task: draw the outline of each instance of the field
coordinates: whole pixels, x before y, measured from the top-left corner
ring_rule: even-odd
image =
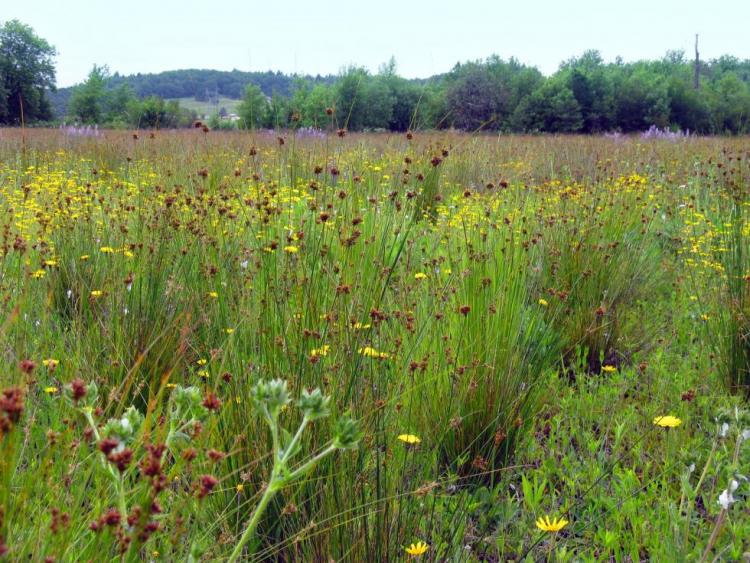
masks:
[[[308,135],[201,131],[107,132],[98,138],[68,137],[57,131],[0,129],[0,342],[4,364],[0,382],[0,560],[17,561],[262,561],[741,561],[750,552],[748,387],[750,378],[750,143],[747,138],[681,138],[672,140],[570,136],[474,136],[455,133]]]
[[[210,116],[217,113],[222,108],[226,109],[227,113],[236,113],[240,100],[225,97],[221,96],[218,103],[219,104],[207,102],[197,101],[193,98],[174,98],[174,100],[178,101],[181,107],[194,111],[200,116]]]

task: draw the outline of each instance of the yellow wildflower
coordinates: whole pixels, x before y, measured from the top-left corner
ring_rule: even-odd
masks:
[[[413,543],[409,546],[405,548],[406,553],[413,557],[419,557],[424,554],[428,550],[429,546],[424,542],[420,541],[416,543]]]
[[[681,419],[671,415],[665,415],[663,416],[658,416],[653,418],[653,424],[661,427],[670,428],[674,428],[678,426],[682,423]]]
[[[368,346],[369,347],[360,348],[357,352],[361,354],[368,357],[380,359],[385,359],[389,358],[389,354],[385,352],[380,352],[373,348]]]
[[[397,439],[409,445],[415,445],[420,443],[421,439],[417,436],[413,434],[402,434],[398,436],[397,435]]]
[[[569,522],[567,520],[555,518],[551,521],[548,515],[543,518],[541,517],[536,520],[536,526],[540,529],[546,532],[556,533],[563,529]]]

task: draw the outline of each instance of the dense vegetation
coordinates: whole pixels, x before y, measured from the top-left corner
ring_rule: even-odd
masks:
[[[140,74],[125,76],[115,73],[106,76],[106,85],[108,90],[116,91],[125,86],[137,98],[157,97],[165,99],[186,98],[193,98],[200,101],[205,101],[217,95],[235,99],[241,99],[248,84],[256,84],[266,96],[278,95],[287,96],[291,93],[296,78],[277,72],[253,72],[186,69],[182,70],[168,71],[156,74]],[[60,88],[49,97],[56,116],[76,115],[75,111],[69,109],[70,100],[76,88]],[[304,77],[304,80],[313,83],[332,83],[336,77],[318,77]],[[96,66],[100,74],[104,69]]]
[[[6,23],[0,36],[0,123],[20,124],[20,101],[25,101],[27,122],[50,120],[52,113],[48,98],[52,98],[56,119],[115,127],[164,128],[189,126],[197,116],[167,99],[192,97],[199,101],[219,96],[242,99],[239,121],[223,120],[220,114],[212,116],[211,126],[230,128],[297,128],[398,131],[452,128],[469,131],[582,133],[635,132],[655,127],[704,134],[750,134],[750,61],[726,56],[708,62],[688,60],[683,52],[670,52],[661,60],[605,63],[596,50],[565,61],[554,75],[545,78],[536,68],[496,57],[455,65],[450,72],[423,80],[410,80],[399,77],[393,58],[373,75],[361,67],[344,68],[338,77],[286,76],[280,73],[200,70],[183,70],[126,77],[109,73],[107,67],[94,66],[86,82],[54,93],[54,49],[21,23],[14,21]]]
[[[53,59],[57,51],[45,40],[37,36],[31,28],[13,19],[0,26],[0,124],[16,124],[26,122],[44,121],[52,118],[52,112],[47,96],[48,90],[55,87],[55,71]]]
[[[562,64],[558,72],[547,78],[534,68],[495,57],[486,60],[456,65],[448,74],[423,81],[408,80],[397,76],[394,60],[373,75],[361,68],[348,68],[335,80],[313,80],[292,76],[284,88],[268,90],[267,83],[251,82],[245,89],[239,126],[273,128],[303,127],[326,128],[333,122],[326,114],[326,108],[335,108],[334,126],[350,130],[379,129],[398,131],[454,127],[465,130],[588,133],[645,131],[652,126],[702,133],[750,133],[750,62],[726,57],[700,65],[699,88],[695,87],[694,62],[686,60],[682,53],[671,53],[660,61],[605,64],[594,50]],[[107,80],[107,91],[122,93],[128,82]],[[68,113],[90,122],[91,115],[77,112],[75,104],[68,104]],[[75,90],[72,100],[86,87],[87,83]],[[227,96],[229,91],[217,86],[216,91]],[[206,90],[196,89],[192,94],[197,95]]]
[[[416,558],[432,561],[739,561],[750,548],[748,390],[750,386],[750,145],[746,138],[691,138],[474,136],[456,133],[366,134],[186,131],[118,132],[2,129],[0,133],[0,339],[4,368],[0,374],[0,560],[89,561],[380,561]]]

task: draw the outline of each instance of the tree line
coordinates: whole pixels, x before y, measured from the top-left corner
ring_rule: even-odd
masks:
[[[546,78],[537,68],[494,56],[478,61],[458,64],[447,74],[419,82],[398,77],[393,60],[374,75],[359,67],[346,68],[334,84],[311,84],[299,79],[289,97],[265,98],[255,85],[248,85],[240,110],[243,125],[250,127],[286,127],[297,122],[303,126],[321,127],[331,123],[350,130],[380,129],[397,131],[454,127],[466,131],[589,133],[645,131],[653,126],[705,134],[750,134],[750,61],[728,56],[699,64],[697,88],[694,63],[681,52],[670,52],[661,60],[605,63],[598,52],[592,50],[562,63],[556,73]]]
[[[334,77],[289,76],[277,72],[257,73],[187,70],[129,76],[110,74],[106,66],[94,66],[86,81],[75,87],[55,92],[54,48],[27,26],[15,20],[0,26],[0,123],[19,124],[22,118],[28,123],[61,120],[115,127],[178,127],[190,125],[197,116],[169,98],[224,96],[243,99],[238,107],[239,119],[227,120],[216,114],[210,119],[214,127],[267,128],[309,127],[318,129],[341,128],[353,131],[457,128],[468,131],[587,133],[642,131],[654,126],[704,134],[750,134],[750,61],[727,56],[707,61],[690,61],[682,51],[669,52],[661,59],[626,63],[619,59],[607,64],[594,49],[563,62],[552,76],[544,76],[537,68],[495,56],[486,59],[456,64],[449,72],[426,79],[407,79],[399,76],[393,58],[373,74],[363,67],[349,66]]]

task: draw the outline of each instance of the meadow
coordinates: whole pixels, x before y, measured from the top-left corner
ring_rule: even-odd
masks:
[[[106,131],[95,138],[52,130],[0,129],[0,347],[0,560],[29,561],[741,561],[750,553],[749,471],[750,299],[750,143],[747,138],[674,138],[472,135],[449,132],[396,134],[217,132],[200,128],[184,131]]]

